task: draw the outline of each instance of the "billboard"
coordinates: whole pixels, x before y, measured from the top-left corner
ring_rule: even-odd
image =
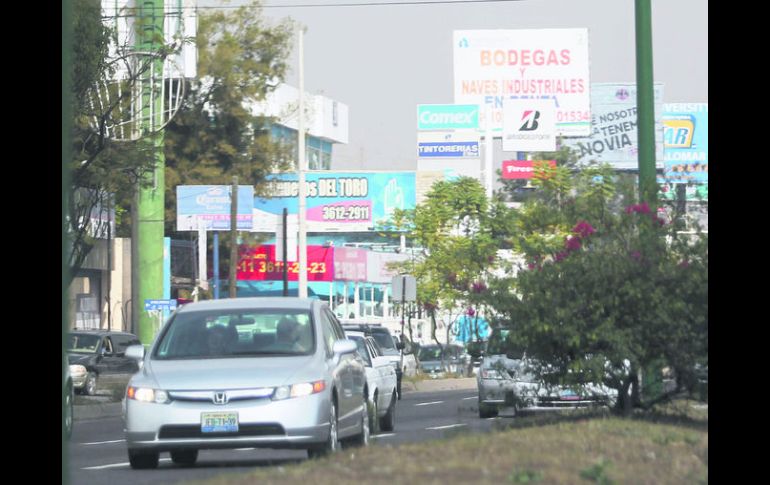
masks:
[[[477,104],[465,105],[441,104],[439,105],[418,105],[417,110],[418,126],[418,130],[434,131],[441,130],[470,129],[474,130],[479,128],[479,107]]]
[[[177,231],[197,231],[201,222],[207,231],[230,230],[231,204],[231,186],[195,185],[197,186],[177,186],[176,192],[177,198]],[[253,187],[238,185],[237,230],[251,231],[252,227],[252,212],[254,197]]]
[[[552,168],[556,168],[556,160],[550,160],[547,161],[543,160],[539,161],[533,160],[509,160],[503,161],[502,170],[502,179],[530,179],[534,178],[534,173],[535,165],[538,164],[548,163]]]
[[[638,170],[637,91],[635,83],[593,83],[591,87],[591,135],[587,137],[564,139],[562,142],[577,152],[579,164],[586,165],[592,160],[602,163],[608,163],[617,169]],[[662,169],[664,156],[663,133],[663,83],[657,83],[653,85],[656,151],[656,166]]]
[[[503,113],[503,130],[502,143],[503,151],[556,151],[555,118],[555,107],[552,100],[509,99],[504,102]]]
[[[365,282],[367,277],[367,250],[357,248],[339,247],[334,250],[334,280],[343,281]]]
[[[415,205],[415,172],[319,172],[306,172],[306,219],[308,232],[363,232],[372,231],[378,222],[389,219],[395,209],[413,209]],[[267,196],[256,196],[253,203],[254,225],[253,232],[274,232],[281,220],[283,208],[287,208],[289,215],[298,213],[298,177],[296,173],[284,174],[275,174],[268,177]]]
[[[240,246],[239,251],[239,259],[236,276],[237,280],[258,280],[283,281],[283,260],[276,261],[276,245],[263,245],[254,247]],[[317,245],[307,245],[307,281],[311,282],[324,281],[328,282],[333,281],[334,273],[334,248]],[[298,257],[294,257],[295,261],[288,262],[287,281],[298,281],[299,266]]]
[[[663,110],[664,140],[664,176],[668,183],[708,183],[708,103],[676,103],[674,104],[665,104]]]
[[[556,108],[557,135],[566,136],[590,136],[590,108],[588,30],[584,28],[569,29],[489,30],[459,30],[453,32],[454,70],[454,103],[459,104],[479,104],[481,109],[479,122],[482,128],[486,127],[486,108],[490,109],[493,134],[501,136],[505,101],[511,99],[549,99],[554,101]]]
[[[470,132],[447,133],[431,132],[420,132],[418,135],[418,157],[423,158],[479,158],[480,154],[479,141],[478,133]]]
[[[410,257],[405,254],[367,251],[366,255],[367,259],[367,281],[371,283],[390,283],[392,279],[398,272],[387,267],[392,263],[409,261]]]

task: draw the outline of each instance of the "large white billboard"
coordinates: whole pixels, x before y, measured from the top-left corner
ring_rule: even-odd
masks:
[[[477,104],[481,105],[480,124],[484,130],[487,107],[491,112],[493,135],[500,137],[502,132],[504,100],[529,98],[554,100],[556,107],[557,134],[563,136],[588,136],[591,130],[588,29],[582,28],[569,29],[493,30],[466,30],[454,31],[454,104]]]

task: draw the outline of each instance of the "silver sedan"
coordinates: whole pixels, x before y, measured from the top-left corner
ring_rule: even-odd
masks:
[[[613,406],[617,398],[617,391],[602,384],[586,384],[574,388],[567,386],[549,385],[538,379],[528,366],[535,364],[525,359],[510,359],[505,355],[491,355],[484,357],[477,376],[479,408],[479,417],[486,418],[496,416],[501,409],[508,409],[514,412],[546,412],[595,406]]]
[[[146,354],[142,346],[129,347],[126,354],[143,360],[142,370],[130,380],[123,403],[126,439],[130,464],[134,468],[157,468],[160,452],[170,452],[173,463],[194,465],[200,449],[258,447],[307,449],[310,457],[337,451],[343,438],[366,446],[369,441],[365,369],[353,342],[347,339],[337,319],[325,303],[312,299],[288,298],[240,298],[199,302],[182,306],[166,323]]]

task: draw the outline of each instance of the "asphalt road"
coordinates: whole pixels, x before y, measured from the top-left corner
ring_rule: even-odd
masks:
[[[71,485],[133,485],[137,483],[166,484],[210,478],[224,474],[248,472],[254,468],[282,465],[305,461],[307,452],[300,450],[243,449],[239,450],[201,450],[196,465],[191,468],[178,467],[171,462],[168,453],[161,453],[160,464],[157,470],[133,470],[129,467],[121,417],[109,417],[98,419],[76,421],[69,447],[69,469]],[[491,430],[495,421],[502,418],[479,419],[477,408],[477,392],[474,388],[433,392],[409,392],[398,402],[395,432],[383,433],[373,436],[373,446],[390,445],[436,439],[460,432],[483,432]]]

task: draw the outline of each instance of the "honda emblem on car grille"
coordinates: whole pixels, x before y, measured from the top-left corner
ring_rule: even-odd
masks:
[[[226,392],[214,392],[213,401],[214,404],[225,404],[228,402],[228,398]]]

